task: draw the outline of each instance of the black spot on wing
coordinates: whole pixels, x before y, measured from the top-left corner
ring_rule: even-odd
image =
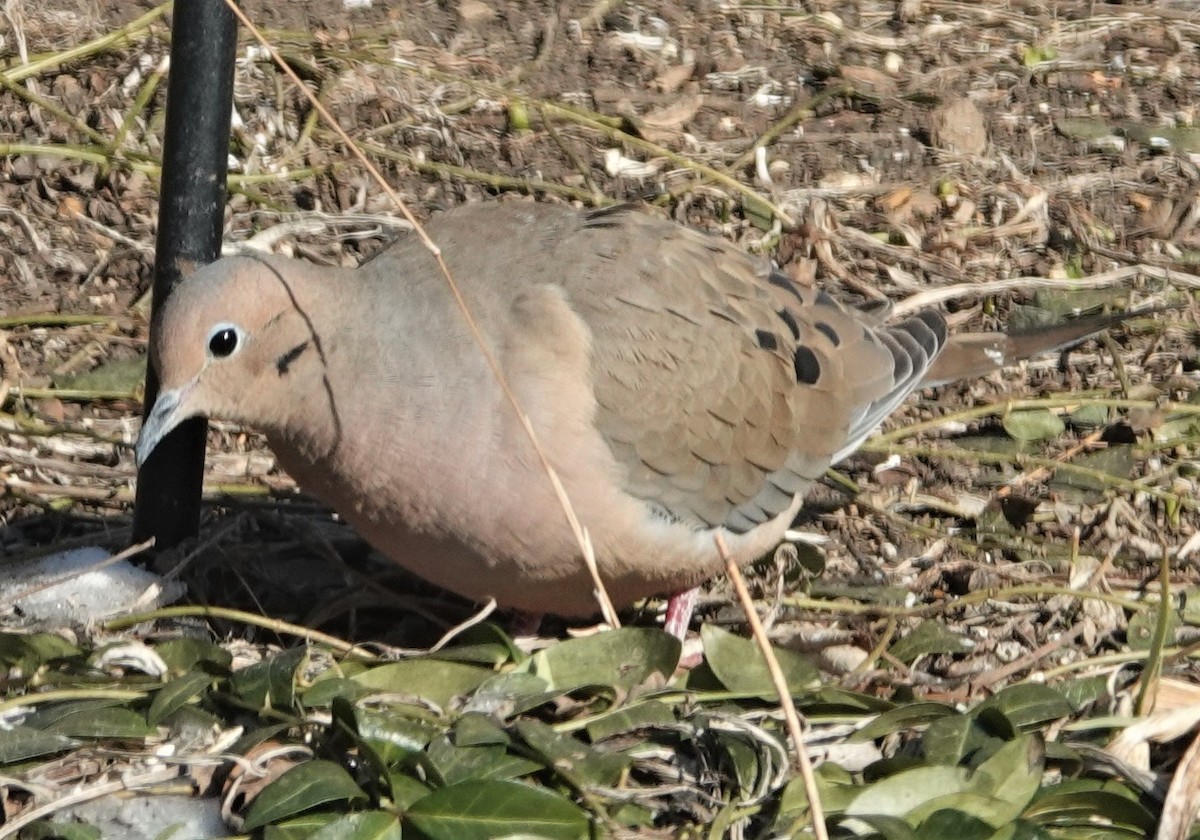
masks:
[[[825,322],[818,322],[813,326],[825,335],[835,347],[840,345],[840,339],[836,331],[832,326]]]
[[[811,385],[816,383],[819,379],[821,374],[821,364],[811,349],[804,345],[799,345],[794,352],[793,357],[796,378],[799,383]]]
[[[767,279],[770,284],[791,294],[803,303],[803,298],[794,283],[787,276],[775,271],[771,271],[768,275]]]
[[[773,333],[762,329],[756,329],[756,336],[760,348],[771,351],[777,350],[779,345],[777,336]]]
[[[275,363],[278,375],[282,377],[288,373],[290,366],[309,348],[309,341],[306,340],[287,351],[278,358]]]
[[[777,311],[778,315],[788,328],[794,340],[799,340],[800,336],[800,329],[795,317],[790,310],[783,308]]]

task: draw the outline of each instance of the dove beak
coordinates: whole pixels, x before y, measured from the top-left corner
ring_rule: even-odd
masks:
[[[193,379],[181,388],[161,391],[142,425],[135,448],[137,466],[141,468],[152,452],[166,435],[183,422],[196,414],[188,408],[188,400],[197,382]]]

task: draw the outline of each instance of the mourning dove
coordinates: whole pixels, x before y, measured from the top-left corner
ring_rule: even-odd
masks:
[[[542,203],[494,203],[466,206],[435,217],[426,225],[594,546],[600,577],[616,606],[693,586],[725,568],[713,541],[719,532],[736,562],[752,561],[778,545],[799,509],[805,492],[831,464],[851,453],[914,389],[929,381],[995,370],[1015,348],[1003,335],[967,336],[955,351],[942,316],[929,310],[892,324],[840,304],[823,292],[799,286],[724,240],[626,208],[584,212]],[[597,612],[592,581],[547,475],[455,304],[434,258],[415,236],[407,236],[358,269],[331,268],[275,256],[236,256],[203,267],[181,283],[160,308],[150,352],[162,386],[136,444],[139,465],[179,422],[200,414],[262,430],[283,468],[304,488],[334,508],[373,546],[414,573],[460,595],[536,613],[582,616]],[[1066,343],[1096,329],[1069,328],[1041,344]]]

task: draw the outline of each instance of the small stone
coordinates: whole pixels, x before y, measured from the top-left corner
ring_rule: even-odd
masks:
[[[495,19],[496,11],[490,4],[474,0],[460,0],[458,10],[459,16],[464,23],[470,26],[488,23]]]
[[[933,112],[930,133],[933,145],[937,148],[958,154],[980,156],[986,151],[988,139],[983,116],[969,98],[963,97],[940,107]]]

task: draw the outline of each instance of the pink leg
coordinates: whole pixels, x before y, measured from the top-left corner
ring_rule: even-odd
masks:
[[[698,587],[672,594],[668,601],[664,625],[664,630],[682,641],[686,638],[692,616],[697,601]]]

